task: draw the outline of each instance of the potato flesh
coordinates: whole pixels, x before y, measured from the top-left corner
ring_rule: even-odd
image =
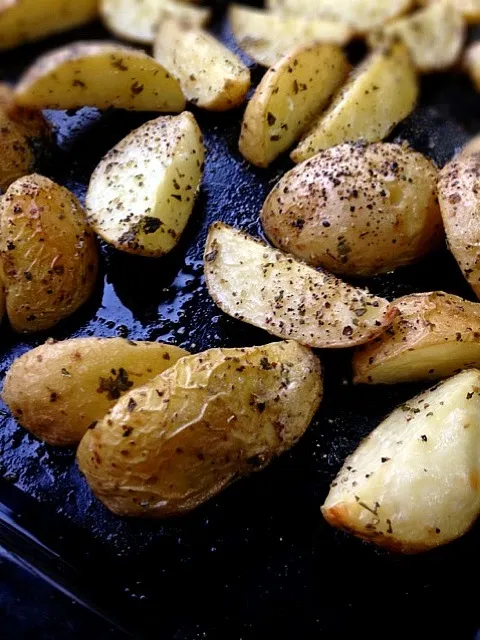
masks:
[[[240,152],[247,160],[260,167],[266,167],[283,152],[289,149],[293,143],[298,139],[319,112],[325,107],[348,73],[349,63],[339,46],[315,43],[311,45],[301,45],[285,55],[279,62],[267,71],[248,104],[244,115],[239,143]]]
[[[157,62],[143,52],[128,47],[107,42],[78,42],[46,54],[38,59],[20,80],[15,93],[17,105],[42,109],[70,109],[88,106],[104,109],[112,107],[134,110],[141,110],[179,112],[185,108],[185,100],[178,82]]]
[[[53,445],[73,445],[78,443],[86,431],[105,415],[125,392],[142,385],[164,371],[188,353],[182,349],[161,343],[145,342],[135,342],[118,338],[81,338],[55,342],[51,341],[28,352],[14,361],[6,376],[2,396],[15,418],[36,436]]]
[[[244,100],[250,85],[250,72],[240,59],[214,37],[202,29],[189,27],[175,20],[167,19],[161,23],[154,46],[154,57],[177,78],[184,94],[191,103],[205,109],[216,111],[225,111],[240,105]]]
[[[472,370],[463,372],[410,401],[392,413],[360,446],[347,460],[332,486],[322,510],[324,517],[333,525],[392,550],[410,553],[424,551],[447,543],[461,536],[468,530],[480,512],[480,371]]]
[[[175,515],[193,509],[219,492],[234,480],[266,466],[270,460],[288,449],[303,435],[320,403],[323,389],[320,362],[310,351],[294,342],[288,341],[247,349],[215,349],[179,360],[173,367],[144,386],[125,395],[96,427],[85,434],[78,451],[79,466],[94,492],[106,506],[117,514],[159,517]]]
[[[480,42],[475,42],[466,49],[464,57],[464,65],[469,74],[472,81],[477,91],[480,92]]]
[[[210,229],[206,245],[204,259],[206,283],[210,294],[218,306],[226,313],[238,319],[263,329],[280,338],[293,339],[308,346],[320,348],[337,348],[348,347],[366,342],[389,326],[396,314],[396,310],[384,299],[375,297],[363,290],[352,287],[325,272],[318,272],[305,264],[221,223],[215,223]]]
[[[480,152],[480,134],[472,138],[462,149],[458,152],[457,157],[465,157],[476,154]]]
[[[89,224],[105,241],[126,252],[147,256],[156,257],[166,254],[176,245],[190,217],[203,172],[204,152],[201,132],[192,114],[185,112],[175,117],[166,116],[150,121],[131,133],[103,158],[91,177],[86,200]]]
[[[407,49],[403,43],[395,43],[390,48],[374,51],[352,74],[346,85],[338,92],[329,108],[318,119],[291,155],[293,161],[297,163],[305,160],[323,150],[345,142],[361,140],[375,142],[384,139],[397,124],[413,111],[419,92],[417,77]]]
[[[344,45],[352,38],[352,30],[350,26],[340,22],[317,19],[310,19],[297,16],[287,16],[240,5],[232,5],[229,10],[229,21],[234,35],[240,47],[254,60],[263,66],[270,67],[279,62],[282,57],[297,46],[313,41],[331,44]]]
[[[476,23],[480,21],[480,0],[450,0],[450,2],[455,9],[460,12],[469,23]],[[436,4],[445,0],[422,0],[417,3],[419,4],[426,5]]]

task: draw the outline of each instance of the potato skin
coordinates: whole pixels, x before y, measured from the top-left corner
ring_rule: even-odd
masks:
[[[73,194],[43,176],[34,174],[20,179],[13,183],[0,201],[0,243],[1,275],[7,290],[6,306],[9,319],[14,330],[18,332],[30,332],[48,329],[78,309],[89,297],[95,284],[98,261],[97,245],[94,236],[87,226],[85,214],[80,204]]]
[[[322,395],[322,380],[320,363],[310,350],[292,341],[245,349],[215,349],[179,360],[176,365],[145,385],[125,395],[95,428],[87,431],[80,444],[77,456],[79,466],[97,497],[113,512],[120,515],[158,517],[173,516],[191,510],[215,495],[236,479],[266,466],[271,459],[288,449],[303,435],[320,403]]]
[[[124,393],[143,384],[163,372],[180,358],[189,354],[184,349],[162,343],[134,341],[117,338],[92,338],[71,339],[59,342],[51,340],[17,358],[10,368],[5,379],[2,397],[19,423],[39,438],[53,445],[73,445],[78,443],[86,431],[105,415]]]
[[[263,227],[268,237],[276,246],[301,258],[316,267],[323,267],[337,274],[360,276],[368,276],[389,271],[397,267],[411,263],[441,246],[443,235],[442,222],[436,194],[437,171],[433,164],[422,155],[404,146],[386,143],[368,145],[347,143],[324,151],[294,168],[279,181],[266,200],[261,215]]]

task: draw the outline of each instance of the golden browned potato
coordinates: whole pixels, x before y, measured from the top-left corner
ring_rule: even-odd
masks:
[[[223,111],[231,109],[242,104],[250,87],[250,71],[241,60],[213,36],[203,29],[192,27],[173,19],[164,19],[160,25],[154,47],[155,59],[167,68],[178,81],[187,99],[198,107],[214,111]]]
[[[244,233],[221,223],[215,223],[210,229],[205,248],[204,267],[207,286],[210,294],[218,306],[226,313],[238,319],[263,329],[280,338],[297,340],[301,344],[318,348],[343,348],[365,343],[386,329],[397,314],[397,310],[384,299],[370,295],[368,291],[353,287],[324,272],[319,272],[289,255],[284,254]]]
[[[477,91],[480,92],[480,41],[475,41],[466,49],[463,62],[466,70],[469,74],[472,81]]]
[[[86,199],[87,212],[89,224],[104,240],[123,251],[144,256],[157,257],[168,253],[178,242],[191,214],[202,176],[204,163],[204,150],[201,132],[192,114],[187,111],[177,116],[164,116],[148,122],[129,134],[103,158],[91,177]]]
[[[314,43],[297,46],[267,71],[248,104],[244,115],[239,143],[239,148],[243,156],[258,167],[266,167],[297,140],[316,116],[323,110],[348,73],[349,65],[344,53],[337,45]]]
[[[265,467],[272,459],[293,446],[306,430],[322,399],[322,375],[319,361],[308,349],[292,341],[245,349],[215,349],[179,360],[174,366],[145,385],[126,394],[96,427],[85,434],[78,449],[78,463],[94,493],[113,512],[120,515],[163,517],[181,514],[198,506],[218,493],[233,481]]]
[[[480,515],[480,370],[469,370],[461,373],[399,407],[368,436],[353,455],[349,457],[332,485],[322,511],[328,522],[357,536],[394,551],[413,553],[425,551],[447,543],[463,535]]]
[[[76,42],[41,56],[24,74],[16,87],[15,98],[17,104],[26,107],[45,109],[70,109],[88,106],[104,109],[114,107],[132,110],[144,110],[162,112],[181,112],[185,106],[185,99],[178,83],[159,63],[142,51],[111,42]]]
[[[477,153],[469,156],[461,155],[450,162],[441,170],[438,185],[438,196],[449,248],[456,260],[466,279],[478,297],[480,297],[480,222],[477,212],[480,205],[480,157]]]
[[[89,297],[95,284],[98,259],[96,242],[93,234],[87,226],[85,213],[75,196],[47,178],[35,174],[19,179],[11,185],[0,201],[0,272],[7,291],[6,306],[9,319],[14,331],[29,332],[48,329],[77,310]]]
[[[91,21],[98,15],[98,0],[82,0],[78,1],[66,0],[0,0],[0,49],[8,49],[22,44],[26,42],[42,39],[52,34],[68,30]]]
[[[440,292],[411,294],[393,302],[401,313],[395,319],[391,327],[368,344],[358,349],[353,357],[354,383],[389,384],[414,381],[433,380],[447,377],[467,368],[480,368],[480,304],[470,302],[456,296]]]
[[[480,0],[449,0],[450,2],[463,16],[469,23],[476,23],[480,22]],[[436,4],[444,0],[417,0],[418,4],[427,5]]]
[[[301,162],[321,151],[344,142],[363,140],[369,142],[375,142],[384,139],[396,125],[412,112],[415,106],[419,90],[417,76],[407,48],[403,43],[397,42],[389,46],[372,52],[351,74],[350,78],[337,94],[329,108],[320,116],[291,155],[294,162]]]
[[[411,263],[441,246],[444,237],[436,189],[437,171],[433,164],[423,156],[405,146],[388,143],[370,144],[345,144],[324,151],[290,171],[276,185],[266,200],[261,215],[262,224],[268,237],[276,246],[301,258],[316,267],[321,266],[335,273],[357,276],[368,276],[389,271],[397,267]]]
[[[71,339],[59,342],[51,340],[16,359],[10,368],[5,379],[2,395],[4,401],[20,424],[41,439],[53,445],[73,445],[78,443],[88,428],[93,428],[125,393],[144,384],[164,371],[188,353],[182,349],[162,343],[132,341],[119,338],[92,338]]]

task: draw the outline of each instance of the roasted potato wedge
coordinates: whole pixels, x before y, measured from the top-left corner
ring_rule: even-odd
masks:
[[[297,140],[316,116],[325,108],[332,96],[343,82],[349,70],[349,64],[342,50],[336,45],[314,43],[296,47],[267,71],[248,104],[243,119],[239,143],[239,148],[243,156],[253,164],[260,167],[266,167]]]
[[[84,210],[74,195],[45,177],[35,174],[19,179],[11,185],[0,201],[0,278],[6,286],[6,306],[9,319],[14,330],[24,333],[48,329],[77,310],[90,296],[96,281],[98,257],[96,242],[93,233],[88,229]]]
[[[389,271],[397,267],[411,263],[441,246],[444,238],[441,215],[437,200],[436,183],[438,172],[434,165],[422,155],[404,146],[387,143],[378,143],[370,145],[347,143],[324,151],[293,169],[280,180],[267,198],[261,213],[261,220],[267,236],[276,246],[297,256],[314,266],[321,266],[335,273],[356,276],[368,276]]]
[[[124,39],[143,44],[153,44],[159,24],[166,18],[173,18],[192,26],[199,27],[205,26],[211,18],[211,9],[207,7],[198,7],[181,1],[171,0],[101,0],[100,8],[103,19],[107,27],[117,36]]]
[[[480,41],[475,41],[466,49],[463,61],[464,66],[470,77],[477,91],[480,92]]]
[[[78,449],[79,466],[97,497],[113,512],[120,515],[159,517],[177,515],[193,509],[218,493],[236,479],[263,468],[275,457],[292,447],[306,430],[321,401],[322,381],[320,362],[309,350],[292,341],[245,349],[215,349],[179,360],[174,366],[147,384],[126,394],[96,427],[85,434]]]
[[[15,99],[18,105],[33,108],[70,109],[87,106],[103,109],[114,107],[132,110],[145,110],[163,112],[181,112],[185,106],[185,99],[178,83],[160,64],[142,51],[110,42],[78,42],[48,53],[38,59],[23,76],[16,88]]]
[[[470,23],[476,23],[480,22],[480,0],[449,0],[450,2],[465,19]],[[444,1],[442,0],[417,0],[418,4],[425,5],[435,4]]]
[[[17,358],[10,368],[5,379],[2,397],[19,423],[39,438],[53,445],[73,445],[78,443],[89,427],[93,428],[125,393],[144,384],[164,371],[189,353],[177,347],[161,343],[134,341],[117,338],[92,338],[73,339],[57,342],[51,340]]]
[[[480,304],[470,302],[456,296],[441,292],[411,294],[393,302],[400,313],[395,319],[391,327],[367,345],[359,348],[353,357],[354,383],[390,384],[446,378],[464,369],[480,367]]]
[[[335,97],[331,105],[317,120],[291,155],[294,162],[301,162],[327,148],[346,142],[363,139],[368,142],[375,142],[384,139],[397,124],[412,112],[415,106],[419,90],[417,76],[407,48],[403,43],[397,42],[388,47],[374,51],[352,73],[348,81]]]
[[[177,244],[190,216],[203,173],[204,151],[201,132],[192,114],[185,112],[177,116],[164,116],[148,122],[129,134],[103,158],[91,177],[86,199],[87,212],[89,224],[104,240],[122,251],[147,256],[156,257],[166,254]]]
[[[480,370],[469,370],[461,373],[399,407],[368,436],[352,456],[348,458],[332,486],[322,510],[324,516],[331,525],[345,529],[357,536],[392,550],[407,553],[415,553],[428,550],[447,543],[461,536],[469,529],[480,513]]]
[[[349,25],[340,22],[297,16],[291,16],[268,12],[260,9],[235,4],[230,7],[228,15],[233,34],[239,45],[254,61],[263,66],[270,67],[278,63],[283,56],[296,47],[314,41],[329,44],[345,45],[352,38],[353,30]]]
[[[170,71],[180,84],[183,92],[191,103],[208,110],[217,111],[229,110],[242,104],[250,87],[250,72],[241,60],[212,35],[200,28],[190,27],[177,20],[167,19],[160,24],[154,48],[155,58]]]
[[[297,340],[301,344],[318,348],[343,348],[365,343],[386,329],[397,315],[397,310],[384,299],[373,296],[366,291],[351,286],[324,272],[319,272],[305,264],[239,231],[220,223],[215,223],[210,229],[207,239],[204,258],[205,277],[209,293],[220,308],[229,315],[265,330],[278,337]]]
[[[72,0],[0,0],[0,50],[9,49],[30,41],[39,40],[55,33],[62,32],[89,22],[98,15],[98,0],[82,0],[78,2],[72,2]]]

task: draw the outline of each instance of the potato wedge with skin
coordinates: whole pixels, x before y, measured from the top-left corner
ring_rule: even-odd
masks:
[[[340,47],[333,45],[315,43],[296,47],[276,64],[267,71],[248,104],[243,119],[239,143],[239,149],[243,156],[255,166],[266,167],[297,140],[316,116],[325,108],[332,96],[343,82],[349,70],[349,64]]]
[[[360,140],[375,142],[384,139],[396,125],[412,112],[417,100],[419,89],[417,76],[407,49],[403,43],[399,42],[387,48],[374,51],[354,70],[344,87],[338,92],[329,108],[320,116],[291,155],[292,160],[296,163],[302,162],[323,150],[342,143]]]
[[[154,47],[154,58],[167,68],[178,81],[188,101],[204,109],[215,111],[226,111],[242,104],[250,87],[250,71],[241,60],[212,35],[200,28],[189,27],[176,20],[166,19],[160,25]]]
[[[320,363],[311,351],[292,341],[245,349],[215,349],[181,359],[171,368],[150,382],[124,396],[94,429],[87,431],[80,444],[77,456],[79,466],[97,497],[113,512],[120,515],[159,517],[173,516],[192,510],[218,493],[235,480],[263,468],[275,457],[292,447],[307,429],[321,401],[323,389]]]
[[[0,0],[0,50],[9,49],[28,42],[42,39],[50,35],[68,30],[94,20],[98,14],[98,0],[82,0],[78,3],[71,0]]]
[[[353,455],[349,457],[332,485],[321,512],[331,525],[344,529],[357,536],[394,551],[406,553],[416,553],[429,550],[452,541],[466,533],[480,513],[480,370],[469,370],[451,378],[399,407],[367,437]]]
[[[91,338],[68,339],[60,342],[49,341],[17,358],[10,368],[5,379],[2,395],[4,401],[20,424],[39,438],[53,445],[73,445],[78,443],[88,428],[93,428],[125,393],[144,384],[170,367],[179,359],[189,354],[184,349],[161,343],[134,341],[117,338]]]
[[[442,220],[437,198],[436,184],[438,172],[435,166],[422,155],[403,145],[380,143],[369,145],[347,143],[324,151],[294,168],[279,181],[267,198],[261,213],[262,224],[268,238],[276,246],[295,255],[316,267],[322,267],[335,273],[353,276],[368,276],[389,271],[417,260],[429,252],[440,248],[444,240]]]
[[[92,293],[96,279],[98,259],[98,251],[94,235],[87,227],[85,212],[73,194],[45,177],[35,174],[19,179],[11,185],[0,201],[0,273],[7,290],[6,306],[9,319],[14,331],[25,333],[49,329],[78,309]]]
[[[148,122],[132,132],[106,155],[92,174],[86,198],[86,205],[89,224],[105,241],[123,251],[144,256],[157,257],[168,253],[178,242],[191,214],[202,177],[204,161],[204,150],[201,132],[192,114],[185,112],[177,116],[164,116]]]
[[[143,44],[153,44],[159,24],[167,17],[174,18],[192,26],[201,27],[205,26],[211,19],[211,9],[207,7],[198,7],[183,1],[167,0],[101,0],[100,8],[102,17],[107,27],[118,37]]]
[[[345,45],[352,38],[353,30],[349,25],[339,22],[312,18],[310,19],[299,16],[289,16],[268,12],[260,9],[235,4],[230,6],[228,17],[233,34],[238,44],[254,61],[263,66],[270,67],[279,62],[281,58],[294,48],[300,45],[305,45],[310,41],[314,41],[329,44]]]
[[[324,272],[318,272],[304,263],[222,223],[215,223],[210,229],[205,247],[204,266],[208,291],[220,309],[231,316],[260,328],[280,338],[297,340],[301,344],[318,348],[343,348],[365,343],[386,329],[396,316],[397,310],[384,299],[370,295],[367,291],[353,287]]]
[[[181,112],[185,106],[185,100],[178,82],[156,61],[142,51],[114,43],[113,42],[78,42],[48,53],[38,59],[21,78],[15,92],[15,101],[20,106],[43,109],[71,109],[87,106],[105,109],[112,107],[134,110]]]
[[[480,42],[476,41],[466,48],[463,60],[463,65],[470,77],[477,91],[480,92]]]

